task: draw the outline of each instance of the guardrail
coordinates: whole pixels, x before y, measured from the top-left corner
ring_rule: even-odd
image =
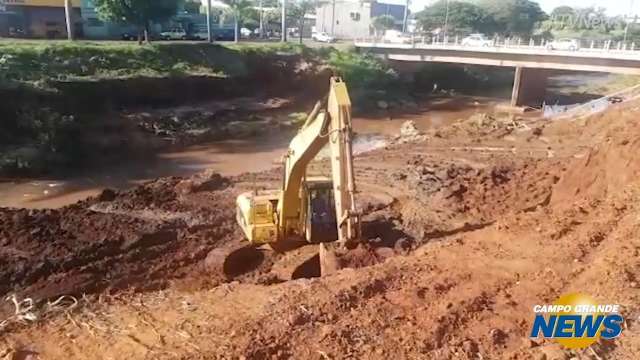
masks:
[[[441,39],[437,37],[415,36],[408,36],[396,41],[389,41],[379,37],[374,37],[358,38],[354,39],[354,45],[363,47],[398,48],[453,49],[499,50],[504,49],[543,50],[551,53],[556,51],[575,52],[617,53],[637,55],[640,55],[640,45],[633,42],[614,41],[610,40],[602,41],[581,41],[579,48],[573,51],[567,50],[554,50],[549,48],[550,41],[541,40],[537,42],[533,39],[526,41],[519,39],[492,39],[491,45],[483,46],[469,46],[463,45],[459,37]]]

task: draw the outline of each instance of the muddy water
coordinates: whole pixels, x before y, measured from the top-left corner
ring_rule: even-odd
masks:
[[[126,162],[108,169],[91,171],[85,174],[62,179],[28,179],[0,182],[0,207],[49,208],[61,207],[97,194],[105,188],[125,189],[150,179],[166,176],[187,176],[210,168],[224,175],[231,176],[246,172],[262,171],[276,166],[279,159],[285,151],[294,132],[283,132],[274,136],[213,142],[188,147],[178,151],[159,153],[154,158],[143,161]],[[354,152],[359,153],[385,146],[387,139],[398,134],[401,124],[408,120],[413,120],[419,129],[423,130],[448,124],[478,112],[487,112],[496,104],[497,100],[469,97],[445,97],[438,99],[433,99],[408,112],[403,111],[402,115],[383,112],[374,117],[358,118],[353,119],[356,134]]]

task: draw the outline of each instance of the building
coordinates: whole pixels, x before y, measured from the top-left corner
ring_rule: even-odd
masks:
[[[118,39],[122,37],[123,32],[127,32],[124,28],[118,24],[110,22],[106,22],[100,19],[99,15],[96,11],[92,0],[81,0],[81,13],[84,36],[89,39]]]
[[[9,37],[41,38],[54,39],[67,37],[64,0],[0,0],[0,36]],[[97,39],[133,39],[137,37],[138,31],[137,27],[133,25],[107,21],[102,20],[96,10],[92,0],[72,0],[73,12],[72,16],[76,38]],[[157,36],[160,32],[176,28],[183,28],[186,32],[197,33],[206,33],[206,17],[204,13],[204,6],[200,6],[200,14],[197,8],[189,13],[182,3],[177,10],[176,16],[160,24],[153,24],[151,28],[152,36]],[[220,33],[233,29],[232,19],[228,16],[224,16],[224,9],[227,5],[219,1],[213,0],[212,23],[217,38],[221,38]]]
[[[137,27],[133,25],[102,20],[99,15],[92,0],[81,0],[81,9],[82,23],[84,38],[89,39],[101,40],[112,39],[137,39],[138,31]],[[160,25],[154,23],[151,27],[152,33],[157,33],[161,31]]]
[[[398,29],[402,29],[403,22],[405,11],[405,5],[391,4],[385,3],[381,1],[341,0],[334,0],[327,2],[322,2],[316,9],[316,31],[326,32],[337,38],[347,39],[370,36],[374,33],[372,25],[373,18],[383,15],[389,15],[394,18]]]
[[[4,8],[4,11],[0,12],[0,33],[4,36],[12,36],[36,38],[46,38],[51,39],[67,37],[64,3],[62,0],[0,0],[0,8]],[[72,19],[74,21],[76,36],[82,37],[82,20],[80,6],[80,0],[73,0],[72,3],[73,8]]]
[[[87,39],[135,39],[138,33],[136,26],[105,21],[101,20],[96,10],[92,0],[82,0],[82,20],[84,34]],[[182,27],[187,33],[198,34],[206,33],[206,17],[204,13],[206,8],[204,5],[200,6],[199,13],[187,12],[185,8],[184,4],[180,4],[174,17],[160,24],[152,24],[151,28],[152,36],[158,36],[160,32]],[[218,1],[212,1],[212,21],[215,31],[219,31],[222,26],[221,18],[222,8],[228,5]],[[226,28],[231,28],[230,25]]]

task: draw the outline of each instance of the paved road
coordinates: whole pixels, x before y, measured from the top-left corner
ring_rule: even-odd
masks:
[[[69,44],[69,40],[58,39],[54,40],[44,39],[27,39],[5,38],[0,38],[0,45],[15,44]],[[316,48],[328,47],[332,47],[343,50],[353,46],[353,41],[340,41],[330,44],[317,42],[307,38],[302,40],[305,46]],[[116,45],[137,45],[137,41],[111,40],[88,40],[83,39],[73,42],[80,44],[85,44],[89,43],[93,44]],[[244,39],[239,42],[240,45],[275,45],[281,42],[278,40],[246,40]],[[202,41],[173,41],[155,40],[153,44],[200,44],[205,43]],[[234,45],[234,41],[217,41],[214,43],[225,45]],[[299,38],[290,38],[287,43],[295,44],[299,43]]]

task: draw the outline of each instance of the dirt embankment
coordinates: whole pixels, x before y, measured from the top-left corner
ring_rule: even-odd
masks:
[[[318,358],[398,358],[635,359],[640,355],[640,293],[639,186],[637,179],[640,161],[631,155],[639,150],[640,126],[634,120],[640,108],[615,109],[605,114],[573,123],[527,123],[529,129],[472,133],[463,125],[429,134],[425,142],[393,145],[357,157],[356,162],[366,244],[350,254],[349,268],[329,277],[286,280],[278,270],[306,248],[285,254],[240,251],[222,273],[212,272],[215,249],[240,249],[244,242],[234,222],[233,195],[249,188],[277,186],[278,171],[244,175],[228,180],[212,175],[191,179],[160,179],[124,193],[110,194],[56,211],[1,210],[2,285],[7,278],[13,286],[0,291],[41,299],[66,293],[99,292],[132,286],[141,290],[165,289],[118,296],[101,304],[86,300],[81,307],[51,315],[37,326],[12,322],[0,343],[12,355],[32,351],[48,358],[81,358],[100,353],[105,358]],[[612,342],[601,342],[589,350],[569,351],[548,340],[529,339],[533,304],[553,302],[559,295],[576,291],[587,293],[601,301],[622,304],[626,322],[622,336]],[[327,173],[327,163],[314,163],[311,172]]]

